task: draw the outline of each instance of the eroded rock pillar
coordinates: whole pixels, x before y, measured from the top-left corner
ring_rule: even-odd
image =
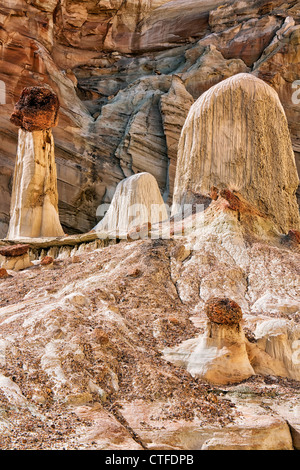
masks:
[[[7,238],[13,240],[22,238],[57,237],[65,235],[59,220],[58,207],[57,177],[54,148],[54,141],[51,128],[57,125],[57,118],[59,103],[56,95],[47,88],[37,87],[30,87],[24,89],[11,117],[11,121],[19,127],[17,156],[14,175],[11,203],[11,216]]]

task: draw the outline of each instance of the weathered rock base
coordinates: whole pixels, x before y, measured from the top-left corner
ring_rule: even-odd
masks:
[[[2,262],[1,267],[2,268],[7,270],[8,271],[18,271],[26,269],[32,266],[32,263],[29,256],[29,252],[27,254],[19,256],[13,257],[8,257]]]

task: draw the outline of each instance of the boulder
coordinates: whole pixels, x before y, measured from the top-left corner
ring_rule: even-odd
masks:
[[[177,166],[173,202],[173,215],[183,205],[193,202],[193,193],[210,194],[212,186],[221,190],[234,190],[264,215],[270,218],[281,233],[286,233],[291,229],[299,230],[300,220],[296,197],[296,192],[299,182],[293,150],[286,117],[277,93],[266,83],[250,74],[242,73],[228,79],[211,88],[200,97],[191,108],[183,128],[179,144]]]
[[[240,307],[237,303],[230,299],[226,298],[222,299],[218,298],[212,298],[206,303],[205,308],[205,312],[207,316],[210,321],[218,324],[231,325],[238,325],[242,319],[242,311]]]

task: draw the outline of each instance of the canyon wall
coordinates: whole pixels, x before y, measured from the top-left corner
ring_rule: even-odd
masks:
[[[297,91],[300,72],[300,2],[276,0],[272,1],[258,0],[252,2],[199,0],[90,0],[86,1],[54,0],[1,0],[0,5],[0,183],[2,197],[0,201],[0,238],[7,234],[11,193],[17,146],[17,130],[8,120],[24,86],[49,85],[58,96],[60,101],[59,124],[53,131],[57,168],[60,218],[64,229],[68,234],[89,231],[98,221],[96,214],[99,204],[111,202],[117,185],[121,180],[138,172],[148,172],[156,178],[164,201],[171,202],[174,184],[178,142],[183,125],[191,105],[205,91],[222,80],[239,73],[250,73],[262,79],[277,91],[287,116],[297,163],[300,169],[300,95]]]

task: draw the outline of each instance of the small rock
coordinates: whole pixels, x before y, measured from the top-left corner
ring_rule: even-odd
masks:
[[[0,279],[4,279],[8,277],[9,277],[9,275],[6,270],[7,269],[1,268],[0,269]]]
[[[136,240],[149,238],[151,235],[151,230],[152,226],[151,223],[148,222],[140,226],[135,227],[128,233],[127,238],[128,241],[132,241]]]
[[[104,331],[100,328],[95,328],[92,334],[94,338],[99,344],[104,345],[104,346],[109,344],[109,338],[106,332]]]
[[[215,201],[216,200],[217,200],[219,196],[219,192],[218,188],[217,188],[213,186],[211,189],[210,194],[211,199]]]
[[[88,305],[88,301],[87,297],[83,294],[79,292],[78,293],[74,292],[74,293],[67,295],[65,299],[66,299],[66,301],[76,307],[84,307]]]
[[[82,405],[93,401],[93,397],[91,393],[85,392],[86,393],[72,394],[68,395],[66,398],[66,403],[70,405]]]
[[[175,246],[171,252],[171,257],[175,258],[176,261],[182,262],[187,259],[190,255],[191,254],[191,250],[185,247],[185,245],[177,245],[176,248]]]
[[[129,270],[127,274],[127,277],[131,277],[136,278],[140,276],[141,274],[141,270],[138,268],[133,268]]]
[[[53,264],[54,260],[53,259],[51,256],[45,256],[41,261],[41,265],[44,266],[54,265]]]
[[[289,240],[296,244],[299,244],[300,246],[300,232],[296,230],[291,230],[288,232],[288,236]]]

